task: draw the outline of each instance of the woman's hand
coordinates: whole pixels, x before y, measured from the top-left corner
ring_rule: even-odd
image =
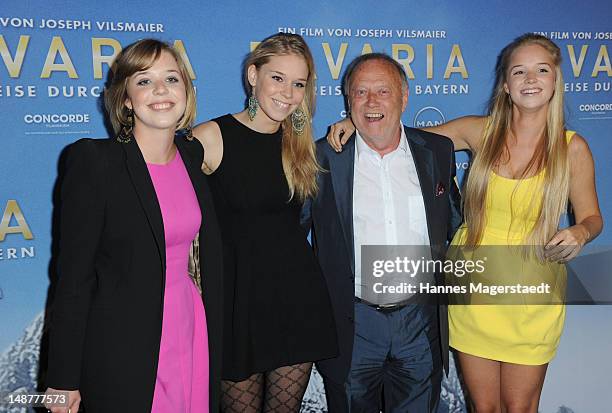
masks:
[[[589,239],[591,235],[586,227],[581,224],[577,224],[568,228],[558,231],[552,238],[545,247],[544,256],[550,261],[556,261],[560,263],[565,263],[576,257],[586,243]]]
[[[329,144],[337,152],[342,152],[342,147],[349,139],[355,130],[355,128],[350,118],[345,118],[345,119],[332,125],[331,125],[329,133],[326,138]]]
[[[77,413],[79,409],[81,398],[79,390],[65,391],[51,388],[47,388],[45,394],[48,395],[67,394],[68,400],[67,406],[58,406],[49,403],[45,403],[45,407],[52,413]]]

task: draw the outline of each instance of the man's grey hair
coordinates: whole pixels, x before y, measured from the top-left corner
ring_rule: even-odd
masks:
[[[352,78],[354,74],[363,63],[375,60],[383,61],[389,63],[397,73],[401,81],[402,87],[405,88],[408,86],[408,79],[403,66],[386,53],[370,53],[359,56],[352,61],[347,68],[343,80],[343,89],[345,96],[349,97]]]

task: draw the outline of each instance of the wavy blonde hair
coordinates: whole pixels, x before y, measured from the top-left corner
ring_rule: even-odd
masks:
[[[104,92],[104,104],[114,131],[117,135],[123,126],[128,124],[127,115],[128,111],[125,102],[128,97],[127,90],[127,85],[129,78],[138,72],[150,69],[164,51],[172,55],[177,63],[186,91],[186,107],[185,112],[176,127],[177,130],[191,126],[196,116],[196,102],[195,91],[187,67],[181,57],[172,46],[157,39],[142,39],[128,46],[120,52],[113,62],[112,67],[112,75]]]
[[[529,208],[538,208],[537,218],[533,228],[527,228],[527,235],[523,242],[541,248],[536,248],[537,255],[541,257],[541,249],[557,231],[561,215],[566,211],[569,192],[569,170],[568,147],[565,135],[563,92],[564,83],[560,66],[561,62],[561,55],[559,47],[544,36],[529,33],[519,37],[503,49],[499,57],[496,69],[496,84],[489,105],[488,122],[485,128],[481,146],[475,154],[467,180],[464,201],[464,216],[467,227],[466,245],[474,247],[481,243],[486,219],[486,207],[487,189],[491,173],[499,162],[508,161],[507,141],[512,121],[512,103],[510,95],[503,89],[509,73],[511,56],[520,47],[530,45],[539,45],[548,51],[554,63],[555,79],[554,92],[548,106],[546,127],[543,132],[543,136],[530,161],[521,174],[520,179],[526,178],[528,173],[538,173],[544,171],[541,187],[542,194],[541,198],[533,197]],[[543,200],[538,207],[539,199]]]
[[[274,56],[291,55],[296,55],[303,58],[308,68],[308,76],[306,81],[304,98],[299,107],[307,117],[303,133],[298,135],[293,129],[290,115],[282,121],[283,134],[282,139],[282,165],[288,184],[290,192],[290,200],[297,194],[299,200],[302,201],[309,197],[314,197],[318,190],[316,178],[318,173],[321,169],[316,159],[316,150],[314,142],[311,120],[314,114],[315,102],[315,70],[313,57],[308,46],[302,37],[296,34],[278,33],[265,39],[249,54],[244,64],[244,77],[245,87],[250,95],[254,91],[248,80],[248,69],[252,64],[258,70]]]

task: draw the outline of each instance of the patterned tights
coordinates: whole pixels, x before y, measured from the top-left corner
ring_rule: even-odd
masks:
[[[285,366],[263,373],[257,373],[242,382],[222,381],[221,387],[222,393],[221,405],[223,413],[299,413],[302,400],[309,381],[312,363],[304,363],[290,366]]]

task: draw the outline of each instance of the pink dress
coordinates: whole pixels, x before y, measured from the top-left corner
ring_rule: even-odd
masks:
[[[157,374],[151,413],[209,413],[208,343],[205,312],[201,296],[188,274],[188,258],[190,245],[200,228],[201,216],[198,201],[189,177],[178,150],[175,158],[166,165],[146,164],[153,182],[162,213],[165,235],[166,257],[166,271],[162,331]]]

